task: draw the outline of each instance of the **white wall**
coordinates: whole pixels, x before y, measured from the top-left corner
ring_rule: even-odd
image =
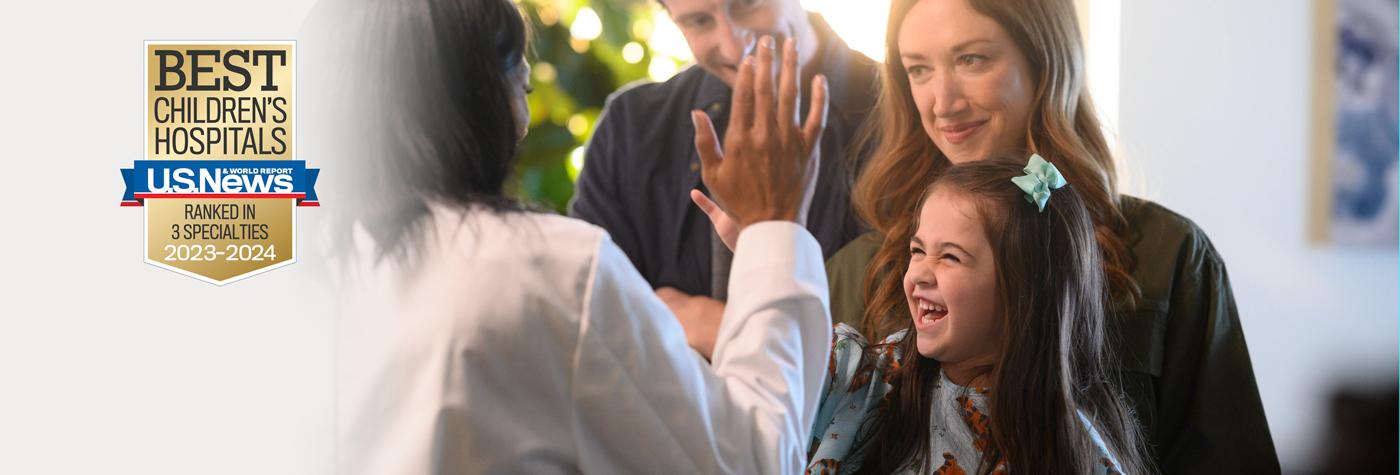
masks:
[[[1274,439],[1286,472],[1310,469],[1319,436],[1325,429],[1325,399],[1335,384],[1358,381],[1393,382],[1397,373],[1397,250],[1349,250],[1310,244],[1307,240],[1309,191],[1313,0],[1181,0],[1169,2],[1122,2],[1121,143],[1133,178],[1125,189],[1157,201],[1195,220],[1207,231],[1227,262]]]
[[[5,61],[0,90],[7,92],[0,114],[4,183],[0,191],[0,418],[0,474],[242,474],[297,475],[328,473],[333,419],[333,320],[312,305],[315,275],[305,258],[316,250],[303,230],[297,264],[224,287],[217,287],[142,263],[142,209],[117,206],[123,187],[118,170],[143,157],[145,40],[191,40],[293,39],[312,1],[186,2],[165,0],[144,2],[8,2],[0,8],[0,55]],[[299,225],[310,226],[324,208],[303,208]]]

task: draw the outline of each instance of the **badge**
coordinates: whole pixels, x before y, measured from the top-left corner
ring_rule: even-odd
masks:
[[[144,208],[145,214],[143,258],[150,264],[218,285],[222,285],[296,262],[298,208],[319,205],[314,189],[319,170],[307,168],[304,161],[295,160],[295,42],[146,42],[145,157],[121,172],[126,186],[121,205]]]

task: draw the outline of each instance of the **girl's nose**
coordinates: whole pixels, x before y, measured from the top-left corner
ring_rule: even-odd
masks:
[[[935,273],[925,263],[911,263],[906,278],[915,288],[924,289],[936,287],[937,283]]]

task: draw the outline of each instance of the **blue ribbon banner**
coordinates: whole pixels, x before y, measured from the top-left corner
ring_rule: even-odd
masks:
[[[142,206],[146,198],[295,198],[298,206],[319,206],[314,187],[320,169],[307,169],[303,160],[139,160],[134,162],[134,168],[120,169],[126,186],[122,199],[122,206]]]

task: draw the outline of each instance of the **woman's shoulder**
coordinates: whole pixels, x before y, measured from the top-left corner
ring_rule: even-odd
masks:
[[[493,213],[477,209],[472,209],[471,213],[480,216],[492,218],[514,232],[517,236],[528,234],[520,231],[539,231],[528,237],[516,236],[523,239],[564,240],[562,239],[595,237],[605,233],[601,228],[585,221],[549,212],[533,211],[508,212],[504,213],[497,212]]]
[[[1134,262],[1133,276],[1143,285],[1157,281],[1180,274],[1197,272],[1206,267],[1223,268],[1223,260],[1205,231],[1192,220],[1157,203],[1145,199],[1123,195],[1120,200],[1120,208],[1128,225],[1127,240]]]
[[[466,208],[439,207],[435,209],[432,234],[438,241],[434,251],[424,259],[436,261],[433,265],[458,278],[479,278],[502,283],[508,282],[530,295],[552,295],[560,297],[558,289],[583,289],[598,270],[619,267],[608,262],[617,259],[621,252],[609,253],[609,246],[616,248],[602,229],[583,221],[550,213],[531,211],[498,211],[480,207]],[[491,269],[490,275],[482,275],[482,269]]]
[[[1204,230],[1192,220],[1158,203],[1145,199],[1122,194],[1120,198],[1120,209],[1128,225],[1130,244],[1136,250],[1143,249],[1160,248],[1165,245],[1175,245],[1189,250],[1202,251],[1213,248],[1209,238]]]
[[[435,234],[446,243],[483,250],[491,250],[485,257],[494,256],[529,257],[540,258],[573,256],[590,257],[596,253],[600,241],[606,238],[606,232],[600,228],[584,221],[551,213],[534,211],[493,210],[478,206],[465,209],[440,206],[433,209]]]
[[[414,244],[412,260],[375,259],[372,254],[358,255],[342,290],[345,295],[346,328],[368,328],[371,333],[402,324],[387,316],[413,315],[415,323],[402,336],[417,341],[445,341],[507,351],[543,331],[567,332],[576,329],[586,285],[599,261],[601,231],[566,218],[533,212],[432,205]],[[371,237],[357,229],[357,241]],[[373,250],[372,242],[361,248]]]
[[[1132,259],[1131,275],[1142,293],[1136,307],[1138,313],[1156,314],[1163,318],[1170,314],[1180,324],[1187,317],[1201,317],[1195,303],[1187,298],[1205,298],[1211,295],[1227,295],[1232,291],[1225,276],[1225,263],[1205,232],[1192,220],[1161,205],[1141,198],[1122,196],[1120,207],[1129,225],[1126,236]],[[1137,330],[1129,331],[1143,334],[1143,338],[1160,331],[1160,322],[1148,319],[1141,321]],[[1137,344],[1138,349],[1127,352],[1146,351],[1156,345]]]

